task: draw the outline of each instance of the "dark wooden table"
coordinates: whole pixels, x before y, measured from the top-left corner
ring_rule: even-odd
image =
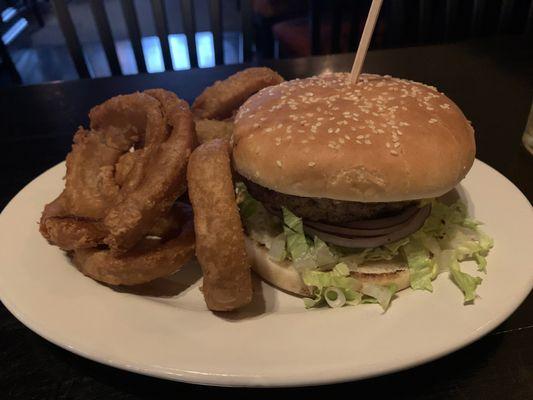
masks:
[[[79,357],[48,343],[18,322],[4,307],[0,305],[0,397],[18,399],[59,399],[82,398],[128,399],[166,397],[182,398],[197,395],[257,397],[316,395],[323,397],[360,396],[367,398],[393,397],[415,399],[533,399],[533,296],[531,295],[510,318],[488,335],[474,344],[429,364],[394,374],[358,382],[312,388],[259,390],[204,387],[158,380],[110,368]],[[522,148],[520,140],[531,104],[533,91],[533,45],[517,37],[487,39],[459,44],[369,52],[365,66],[366,71],[398,76],[433,84],[458,103],[476,129],[478,157],[504,174],[531,200],[533,196],[533,158]],[[43,171],[64,159],[70,147],[72,134],[78,125],[87,123],[87,112],[93,106],[114,95],[159,86],[173,91],[190,102],[206,86],[244,67],[227,66],[212,69],[55,83],[0,91],[0,124],[2,156],[0,160],[0,200],[2,208],[25,185]],[[326,70],[345,71],[350,68],[354,55],[338,55],[295,60],[273,61],[267,64],[277,70],[287,79],[315,74]]]

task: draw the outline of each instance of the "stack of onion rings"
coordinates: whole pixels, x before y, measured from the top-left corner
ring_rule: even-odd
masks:
[[[146,282],[174,272],[192,255],[194,247],[194,234],[191,228],[192,215],[183,211],[183,206],[173,206],[176,200],[186,189],[186,167],[195,142],[192,115],[187,104],[172,93],[161,89],[154,89],[149,91],[113,97],[90,111],[91,130],[80,128],[75,135],[72,150],[67,157],[67,168],[65,189],[58,198],[46,206],[40,222],[40,231],[49,242],[73,253],[73,259],[80,270],[95,279],[109,283],[129,285]],[[149,239],[150,236],[158,236],[158,240]]]

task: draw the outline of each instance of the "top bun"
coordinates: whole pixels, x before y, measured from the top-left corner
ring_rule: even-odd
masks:
[[[464,177],[471,167],[475,156],[475,141],[472,127],[456,104],[434,88],[416,82],[384,76],[362,74],[357,84],[351,84],[348,73],[338,73],[285,82],[262,90],[248,99],[236,114],[233,141],[233,157],[235,169],[244,177],[260,185],[282,193],[305,197],[314,197],[363,202],[387,202],[419,199],[439,196],[450,190]]]

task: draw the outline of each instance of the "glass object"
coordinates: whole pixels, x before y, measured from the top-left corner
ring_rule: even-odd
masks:
[[[522,137],[522,141],[526,149],[533,155],[533,103],[532,103],[528,119],[526,125],[525,130]]]

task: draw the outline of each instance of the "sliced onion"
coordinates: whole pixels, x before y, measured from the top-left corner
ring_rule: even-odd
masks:
[[[305,220],[304,223],[307,227],[325,232],[349,236],[362,236],[367,237],[378,236],[389,233],[394,230],[395,226],[390,227],[386,228],[376,229],[356,229],[338,225],[334,225],[323,223]]]
[[[356,229],[348,227],[344,224],[341,226],[304,220],[304,224],[313,229],[328,233],[346,237],[372,237],[385,235],[398,230],[410,223],[411,220],[419,213],[424,213],[426,208],[430,209],[430,204],[421,208],[417,208],[414,213],[406,220],[400,223],[388,227],[372,229]]]
[[[304,225],[304,230],[311,235],[315,235],[324,241],[332,244],[350,248],[361,248],[376,247],[394,242],[403,238],[420,229],[429,215],[431,210],[432,209],[428,206],[419,209],[420,211],[413,216],[410,220],[399,226],[394,231],[384,235],[369,237],[352,236],[348,237],[341,235],[324,232]]]
[[[329,287],[327,288],[326,288],[324,293],[324,297],[327,303],[330,307],[335,308],[342,307],[346,302],[346,298],[342,290],[338,288],[334,287]]]
[[[357,229],[375,229],[384,228],[396,225],[406,221],[416,214],[420,208],[416,205],[411,205],[402,210],[400,213],[389,217],[375,219],[361,220],[348,222],[341,224],[345,227]]]

